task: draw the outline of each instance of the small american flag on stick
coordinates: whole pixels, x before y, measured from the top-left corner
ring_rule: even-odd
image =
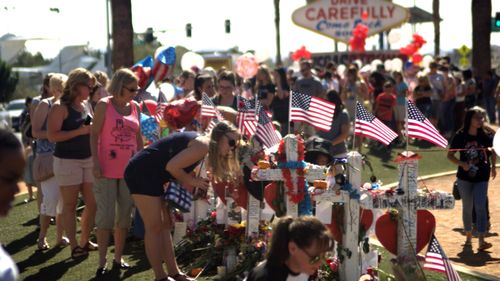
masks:
[[[435,236],[433,234],[430,242],[428,248],[425,259],[424,269],[437,271],[442,272],[446,274],[447,280],[456,281],[460,281],[461,279],[457,272],[454,269]]]
[[[331,126],[333,119],[333,115],[335,110],[335,106],[334,104],[319,98],[304,94],[296,92],[292,92],[291,95],[290,121],[302,121],[308,123],[316,128],[320,130],[327,131],[331,130]]]
[[[408,136],[416,138],[423,139],[444,148],[448,145],[448,141],[441,135],[440,135],[438,131],[422,113],[418,109],[413,102],[408,100]]]
[[[390,144],[398,135],[392,130],[384,124],[372,114],[365,109],[358,101],[356,107],[355,130],[355,134],[367,137],[380,142],[386,145]]]

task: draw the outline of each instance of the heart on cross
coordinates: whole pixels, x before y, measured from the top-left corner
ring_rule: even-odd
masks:
[[[334,238],[337,242],[342,243],[343,229],[345,229],[344,222],[344,207],[339,205],[340,206],[335,206],[332,210],[332,223],[327,225],[331,232]],[[373,222],[373,215],[372,211],[360,208],[360,227],[366,232],[371,226]]]
[[[391,213],[387,212],[378,219],[375,226],[375,230],[377,238],[386,249],[393,254],[397,256],[397,219],[391,217]],[[436,223],[435,218],[431,212],[427,210],[417,210],[417,239],[416,252],[419,253],[429,242],[434,231]]]
[[[234,183],[226,183],[224,182],[220,183],[216,183],[212,182],[212,186],[216,195],[220,198],[225,205],[227,205],[225,196],[225,192],[226,186],[229,190],[229,192],[232,196],[237,205],[242,208],[247,209],[248,203],[248,192],[241,178],[240,180],[239,186],[236,191],[235,188]]]

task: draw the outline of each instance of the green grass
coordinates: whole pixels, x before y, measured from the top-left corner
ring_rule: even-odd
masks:
[[[93,279],[97,266],[98,252],[91,252],[87,259],[77,262],[70,260],[70,248],[58,249],[51,249],[44,253],[35,252],[37,235],[36,228],[37,213],[35,201],[26,204],[22,201],[27,197],[23,195],[17,198],[9,216],[0,220],[0,241],[17,263],[21,273],[21,280],[89,280]],[[124,259],[133,266],[130,270],[122,271],[120,275],[108,275],[105,280],[153,280],[154,276],[145,255],[142,241],[132,241],[127,243]],[[368,151],[368,159],[372,165],[376,176],[387,184],[398,180],[397,164],[393,160],[402,149],[378,152]],[[446,159],[446,151],[440,151],[418,152],[422,157],[419,163],[419,174],[424,175],[453,170],[456,168]],[[391,272],[389,263],[390,257],[386,251],[382,251],[383,258],[381,268],[387,272]],[[445,280],[445,275],[426,271],[427,280]],[[54,225],[49,228],[48,242],[53,245],[55,240],[54,233]],[[364,181],[368,179],[371,174],[367,167],[363,172]],[[462,280],[479,280],[466,275],[462,275]],[[112,253],[108,255],[108,260],[112,260]],[[411,147],[411,150],[422,149],[417,147]],[[113,246],[109,246],[112,252]],[[206,278],[201,280],[211,280]]]
[[[417,145],[410,145],[408,150],[419,154],[421,158],[418,163],[419,178],[421,176],[439,173],[456,170],[456,165],[454,165],[446,158],[447,150],[439,148],[435,146],[430,146],[427,142],[419,141]],[[398,163],[394,162],[398,154],[404,150],[402,149],[392,149],[374,150],[376,149],[363,148],[363,153],[367,155],[367,161],[370,162],[373,168],[373,174],[385,184],[389,184],[399,181]],[[365,165],[362,172],[363,182],[368,181],[372,174],[367,165]]]

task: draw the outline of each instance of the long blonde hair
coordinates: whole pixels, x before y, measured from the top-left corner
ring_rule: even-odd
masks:
[[[226,121],[222,121],[217,124],[213,129],[211,133],[210,140],[208,158],[209,166],[211,170],[212,178],[217,182],[237,181],[241,173],[239,161],[235,151],[225,158],[221,159],[220,154],[219,147],[219,143],[222,137],[228,133],[234,133],[239,134],[237,129],[230,122]]]

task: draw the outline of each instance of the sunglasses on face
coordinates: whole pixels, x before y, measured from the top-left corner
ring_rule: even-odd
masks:
[[[227,135],[226,136],[228,139],[228,144],[233,150],[237,148],[237,140],[234,139]]]
[[[325,260],[325,258],[322,254],[314,256],[310,254],[304,249],[300,248],[309,258],[309,264],[313,265],[316,264],[321,261]]]
[[[126,89],[130,92],[132,93],[136,93],[140,91],[140,88],[133,88],[123,87]]]

